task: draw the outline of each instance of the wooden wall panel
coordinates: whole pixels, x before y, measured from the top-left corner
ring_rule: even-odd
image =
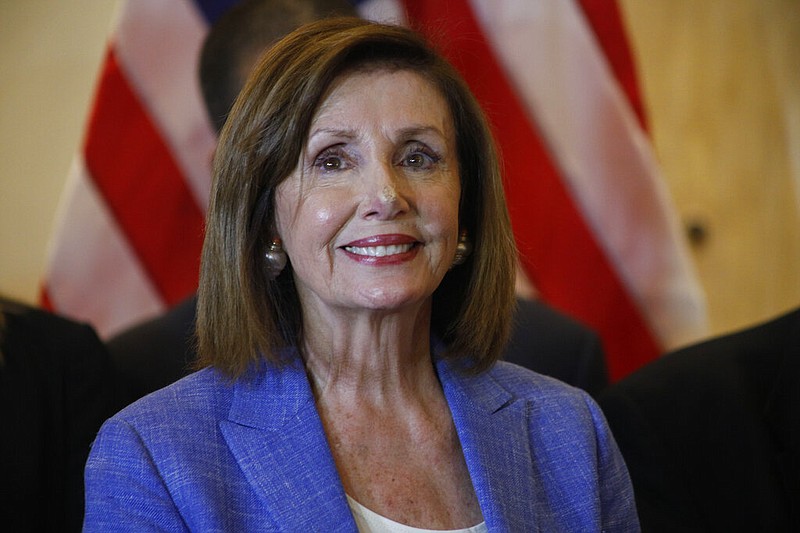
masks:
[[[654,144],[683,224],[695,227],[695,235],[705,232],[692,246],[695,262],[707,295],[711,334],[723,333],[759,322],[800,304],[800,224],[798,195],[800,144],[800,8],[791,0],[621,0],[620,4],[627,23],[649,115]]]

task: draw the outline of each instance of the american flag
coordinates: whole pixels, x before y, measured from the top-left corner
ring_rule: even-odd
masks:
[[[523,269],[540,298],[594,328],[602,337],[612,381],[620,378],[670,348],[696,339],[706,331],[704,299],[649,139],[632,56],[619,10],[614,0],[366,0],[356,5],[364,17],[410,25],[427,34],[464,75],[492,121],[504,161],[507,196]],[[129,0],[122,4],[113,28],[83,140],[70,173],[51,244],[41,301],[50,309],[92,323],[104,338],[162,311],[195,291],[210,182],[210,162],[216,140],[202,103],[196,72],[198,53],[207,28],[237,0]]]

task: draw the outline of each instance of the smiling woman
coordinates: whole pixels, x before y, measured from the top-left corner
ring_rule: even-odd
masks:
[[[446,343],[446,354],[469,354],[477,370],[488,367],[499,355],[509,334],[515,266],[515,251],[494,145],[481,111],[465,84],[450,65],[432,51],[420,36],[389,25],[381,36],[362,23],[347,29],[347,39],[313,26],[284,39],[263,56],[231,112],[231,117],[223,130],[215,164],[215,189],[211,202],[205,250],[198,313],[200,358],[238,377],[262,357],[280,359],[282,346],[291,345],[305,350],[303,315],[312,311],[302,307],[291,271],[302,267],[305,256],[289,255],[289,270],[272,283],[264,284],[262,254],[276,238],[293,239],[279,231],[276,196],[297,188],[295,203],[322,201],[335,206],[354,205],[355,200],[342,200],[347,194],[371,195],[357,208],[375,219],[374,211],[386,186],[405,204],[404,190],[430,185],[431,191],[444,188],[443,175],[451,176],[457,203],[452,213],[449,257],[423,254],[415,265],[428,258],[439,262],[438,268],[451,267],[459,229],[465,231],[476,252],[467,263],[441,280],[428,307],[436,332]],[[335,268],[329,250],[319,250],[313,261]],[[321,230],[333,215],[324,208],[313,216]],[[210,318],[221,327],[204,328],[204,308],[214,307]],[[402,217],[407,222],[414,215],[416,206]],[[409,251],[416,254],[423,245],[419,242]],[[375,175],[375,168],[389,172],[386,176]],[[244,207],[246,216],[231,217]],[[297,223],[282,215],[283,224]],[[312,251],[294,248],[295,255]],[[392,122],[382,122],[391,110]],[[371,235],[351,235],[360,240]],[[340,184],[350,183],[349,192]]]
[[[301,27],[266,52],[230,113],[217,152],[201,274],[197,323],[202,370],[130,406],[104,425],[87,464],[87,531],[124,527],[132,529],[270,531],[334,530],[349,531],[638,531],[629,477],[597,406],[585,393],[498,359],[508,337],[513,301],[515,253],[495,149],[481,110],[457,73],[414,31],[354,19],[333,19]]]
[[[342,332],[357,325],[356,315],[371,320],[372,309],[396,310],[408,306],[428,306],[428,300],[452,265],[457,241],[460,185],[452,120],[444,99],[426,79],[410,71],[383,70],[353,73],[338,80],[312,122],[309,140],[295,172],[277,187],[276,232],[291,259],[301,306],[306,314],[322,317]],[[424,330],[410,333],[412,339],[428,333]],[[341,306],[354,311],[342,314]]]

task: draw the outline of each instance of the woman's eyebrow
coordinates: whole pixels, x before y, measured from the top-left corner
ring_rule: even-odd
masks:
[[[340,140],[349,141],[356,140],[359,136],[357,132],[351,129],[347,129],[331,127],[324,127],[312,130],[308,137],[306,144],[309,145],[313,144],[317,138],[321,137]],[[445,139],[446,135],[439,127],[432,125],[411,125],[400,129],[396,134],[396,138],[400,140],[408,140],[416,137],[430,135]]]
[[[355,139],[357,136],[355,132],[348,129],[326,128],[321,128],[319,129],[312,130],[308,137],[308,141],[309,143],[317,137],[322,135],[339,139],[344,139],[348,140]]]
[[[422,134],[432,134],[436,135],[440,137],[445,137],[445,134],[438,127],[430,125],[416,125],[400,129],[400,138],[408,138],[418,136]]]

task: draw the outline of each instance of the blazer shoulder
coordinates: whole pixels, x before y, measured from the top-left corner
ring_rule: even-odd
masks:
[[[227,416],[233,397],[234,383],[214,369],[207,368],[191,374],[130,404],[110,419],[133,426],[138,431],[147,431],[152,428],[166,427],[186,429],[187,424],[195,424],[214,423]]]
[[[636,522],[629,512],[633,505],[633,495],[628,474],[616,443],[603,414],[596,402],[586,391],[509,363],[498,363],[490,372],[491,377],[515,398],[509,403],[523,404],[527,424],[529,441],[541,468],[545,467],[560,471],[565,463],[573,465],[576,471],[582,471],[581,479],[594,479],[603,503],[600,507],[609,509],[621,506],[616,511],[609,512],[609,516],[622,516],[625,523],[632,524]],[[574,483],[573,479],[564,483]],[[587,465],[594,465],[584,470]]]
[[[551,398],[556,399],[561,398],[582,399],[589,396],[586,391],[549,376],[534,371],[516,364],[504,361],[498,361],[489,372],[491,377],[516,397],[525,397],[531,399]]]
[[[500,362],[490,372],[490,376],[517,401],[525,401],[529,406],[530,420],[537,420],[536,424],[548,424],[552,422],[560,427],[569,426],[575,431],[589,435],[599,433],[604,435],[608,433],[605,418],[596,402],[586,391],[555,379],[529,370],[510,363]]]

